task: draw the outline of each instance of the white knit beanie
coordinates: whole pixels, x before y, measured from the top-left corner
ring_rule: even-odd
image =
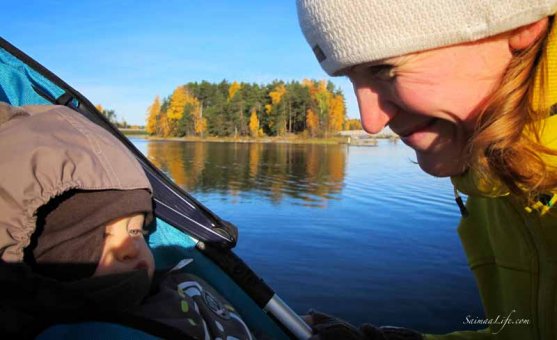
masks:
[[[557,0],[389,0],[297,0],[298,15],[301,28],[307,40],[324,70],[330,75],[339,75],[350,66],[419,51],[466,42],[473,41],[498,34],[533,22],[547,16],[553,15],[557,10]]]

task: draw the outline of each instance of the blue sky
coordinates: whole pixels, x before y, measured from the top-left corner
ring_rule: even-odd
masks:
[[[348,117],[358,117],[357,105],[349,81],[344,78],[331,78],[319,67],[298,26],[295,0],[263,1],[227,1],[175,0],[153,1],[30,1],[20,0],[3,4],[0,16],[2,24],[2,37],[29,55],[56,74],[95,103],[116,111],[117,116],[132,124],[144,124],[146,110],[156,95],[163,97],[170,95],[175,87],[187,82],[206,80],[217,83],[222,80],[267,83],[275,80],[330,79],[345,92]]]

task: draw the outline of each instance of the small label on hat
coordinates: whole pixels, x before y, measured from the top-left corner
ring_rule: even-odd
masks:
[[[320,62],[324,61],[327,57],[326,56],[322,50],[318,45],[316,45],[313,47],[313,51],[318,61]]]

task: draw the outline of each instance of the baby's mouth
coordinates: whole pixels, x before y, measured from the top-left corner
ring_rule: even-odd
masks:
[[[134,268],[134,269],[138,270],[145,269],[147,270],[148,269],[148,265],[146,261],[142,261],[138,262]]]

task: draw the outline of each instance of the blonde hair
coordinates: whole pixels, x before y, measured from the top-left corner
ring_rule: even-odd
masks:
[[[545,98],[544,92],[547,82],[547,43],[553,20],[551,16],[545,33],[532,46],[514,55],[498,89],[494,91],[486,107],[479,117],[476,128],[469,145],[469,165],[484,183],[498,182],[508,188],[510,192],[530,202],[534,201],[539,194],[548,193],[557,188],[557,169],[544,162],[543,155],[557,156],[557,150],[550,149],[541,144],[540,133],[544,119],[550,115],[550,108],[542,102]]]

